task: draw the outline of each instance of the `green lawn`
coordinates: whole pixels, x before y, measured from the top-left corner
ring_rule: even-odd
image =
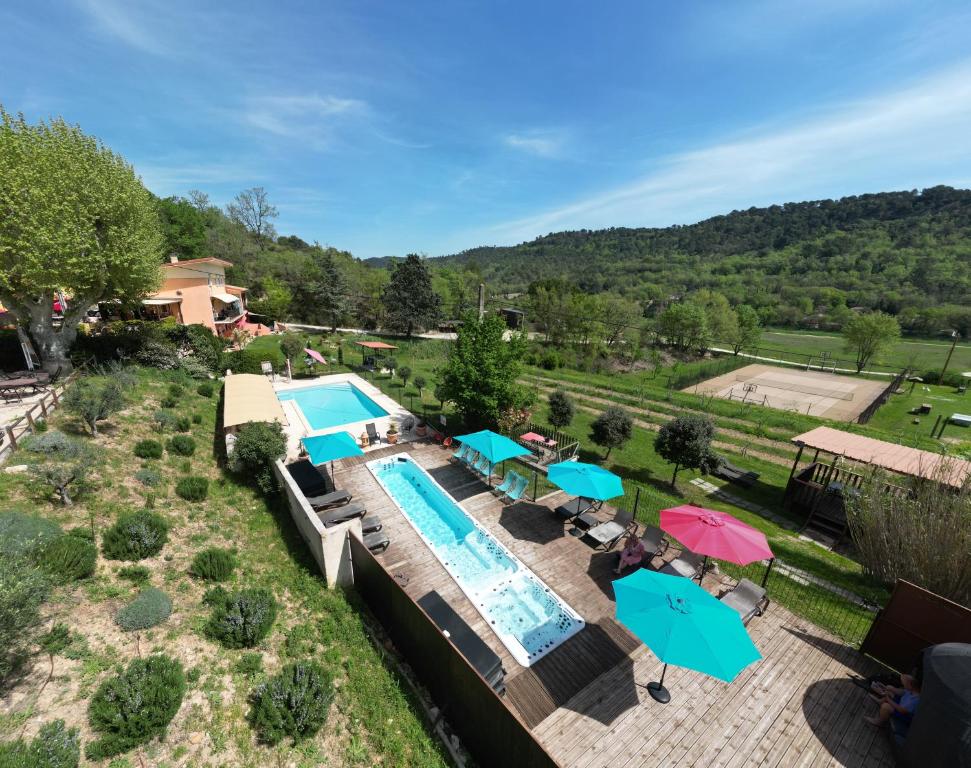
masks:
[[[902,444],[914,445],[929,437],[939,415],[946,418],[955,413],[971,413],[971,394],[957,394],[954,387],[917,384],[912,388],[910,383],[905,383],[903,389],[905,394],[893,395],[876,413],[868,424],[891,434]],[[950,424],[945,430],[944,437],[971,440],[971,430]],[[931,414],[917,416],[908,412],[923,404],[931,405]],[[915,424],[915,419],[920,422]]]

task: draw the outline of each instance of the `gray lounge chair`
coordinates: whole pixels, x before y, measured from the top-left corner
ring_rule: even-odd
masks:
[[[721,601],[738,612],[745,625],[756,615],[761,616],[768,606],[769,602],[765,589],[747,579],[742,578],[733,589],[720,597]]]
[[[555,508],[554,512],[557,516],[566,521],[572,520],[577,517],[585,513],[595,510],[595,501],[582,497],[576,498]]]
[[[365,515],[361,522],[362,526],[362,533],[366,534],[375,533],[382,530],[383,524],[380,518],[376,515]]]
[[[337,490],[330,493],[306,498],[308,502],[315,511],[319,511],[341,506],[350,502],[353,496],[350,492],[343,490]]]
[[[302,459],[286,465],[286,469],[306,498],[327,494],[334,490],[331,486],[329,479],[315,466],[307,459]]]
[[[640,567],[649,567],[654,557],[662,555],[667,550],[669,543],[664,533],[659,527],[647,525],[640,537],[640,539],[645,549],[645,553],[641,560]]]
[[[370,445],[380,445],[381,439],[376,429],[376,425],[373,423],[368,423],[365,427],[369,442]]]
[[[363,536],[363,544],[372,552],[377,552],[386,550],[390,544],[390,538],[382,531],[377,532],[368,533]]]
[[[618,510],[613,520],[601,523],[587,530],[585,535],[595,541],[597,548],[601,547],[606,551],[610,551],[623,536],[636,531],[637,525],[633,518],[632,512],[624,510]]]
[[[685,577],[685,578],[694,579],[699,577],[704,561],[704,557],[687,549],[683,549],[679,556],[670,562],[663,565],[659,570],[660,573]]]
[[[712,470],[712,474],[717,477],[727,480],[740,486],[746,488],[752,487],[759,478],[760,474],[753,471],[747,471],[736,466],[731,463],[724,458],[720,458],[718,465]]]
[[[323,512],[318,512],[318,518],[325,527],[330,527],[357,518],[363,517],[366,513],[366,508],[363,504],[357,503],[351,503],[338,508]]]

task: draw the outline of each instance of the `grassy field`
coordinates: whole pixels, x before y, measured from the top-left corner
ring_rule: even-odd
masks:
[[[798,355],[817,355],[822,352],[829,352],[832,358],[851,364],[855,356],[845,350],[845,342],[840,334],[821,331],[796,332],[792,331],[768,330],[763,332],[758,355],[805,362],[805,357],[794,357]],[[919,371],[933,370],[940,371],[950,348],[950,342],[943,338],[937,340],[904,338],[878,357],[874,362],[886,366],[897,368],[909,366]],[[949,365],[949,371],[971,371],[971,344],[959,343],[955,349]]]
[[[10,689],[0,705],[0,738],[14,737],[26,722],[29,737],[42,722],[60,718],[80,728],[83,742],[90,740],[86,703],[99,682],[136,656],[159,650],[181,661],[190,678],[189,690],[164,739],[110,761],[110,768],[229,766],[369,766],[373,765],[440,766],[447,764],[437,742],[430,734],[407,685],[372,644],[365,611],[352,594],[326,588],[280,497],[268,499],[220,467],[214,457],[217,399],[198,396],[192,382],[177,405],[178,414],[200,417],[190,430],[198,446],[194,456],[142,461],[133,457],[132,446],[138,439],[159,437],[151,418],[174,375],[141,369],[127,410],[111,418],[98,438],[84,437],[95,445],[104,462],[95,468],[92,486],[72,508],[58,506],[24,474],[0,474],[0,510],[29,510],[69,527],[91,524],[99,535],[122,511],[151,506],[172,525],[167,544],[159,555],[139,563],[150,568],[150,583],[169,593],[174,605],[172,617],[154,629],[135,633],[122,632],[112,617],[138,590],[117,573],[125,563],[98,558],[96,575],[75,585],[58,589],[45,607],[45,628],[54,622],[66,622],[74,638],[66,656],[55,658],[53,679],[44,687],[48,661],[38,655],[28,673]],[[226,650],[202,633],[209,611],[201,602],[206,585],[188,575],[189,561],[198,550],[214,545],[236,549],[240,566],[229,586],[265,586],[273,591],[282,608],[271,633],[255,650],[261,654],[263,671],[252,675],[238,667],[243,651]],[[249,695],[262,680],[288,662],[312,658],[333,669],[338,687],[326,724],[316,737],[292,746],[288,741],[272,748],[258,744],[247,721]],[[210,479],[210,497],[200,504],[183,501],[172,492],[175,481],[188,473]],[[132,477],[138,468],[155,469],[164,479],[160,486],[148,489]],[[62,412],[55,414],[51,426],[76,434],[81,429]]]

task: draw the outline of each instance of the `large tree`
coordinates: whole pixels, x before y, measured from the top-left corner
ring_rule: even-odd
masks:
[[[158,200],[157,203],[165,241],[165,254],[175,254],[184,259],[198,258],[208,255],[206,227],[202,212],[190,201],[179,197],[171,197]]]
[[[710,333],[704,308],[694,302],[685,301],[672,304],[664,310],[658,319],[657,328],[658,334],[666,339],[667,343],[680,350],[698,349],[706,347],[710,339]]]
[[[415,254],[409,254],[404,260],[392,263],[390,280],[383,293],[383,301],[385,308],[385,324],[390,330],[403,331],[410,337],[415,328],[428,328],[439,320],[441,311],[441,297],[433,291],[430,273],[425,261]]]
[[[241,192],[227,206],[227,214],[234,221],[245,227],[253,237],[261,250],[265,249],[267,243],[275,237],[275,231],[272,220],[278,216],[278,209],[270,203],[268,195],[264,187],[255,187]]]
[[[846,343],[846,349],[855,355],[857,372],[861,372],[873,359],[876,355],[900,339],[900,327],[896,318],[878,311],[856,315],[847,322],[843,329],[843,333]]]
[[[160,281],[163,239],[155,203],[128,163],[90,136],[59,118],[31,126],[22,116],[13,117],[0,108],[0,301],[15,311],[32,338],[47,369],[69,364],[68,354],[76,335],[78,322],[92,304],[113,298],[129,304],[155,289]],[[56,327],[52,318],[52,302],[57,291],[70,297],[62,323]]]
[[[348,301],[346,280],[334,257],[334,249],[325,249],[315,245],[309,260],[300,273],[299,279],[294,288],[294,298],[304,320],[316,324],[329,324],[334,332],[348,310]]]
[[[293,298],[291,292],[283,282],[271,276],[262,279],[262,292],[260,296],[248,302],[248,309],[258,315],[266,316],[274,321],[284,321],[289,319],[289,313]]]
[[[699,415],[682,415],[663,425],[657,434],[654,445],[656,453],[674,466],[671,484],[675,486],[677,474],[681,468],[706,469],[713,466],[717,460],[712,452],[711,445],[714,435],[714,424],[709,418]]]
[[[506,325],[501,318],[489,314],[480,321],[475,312],[465,314],[456,342],[452,345],[442,373],[441,391],[437,394],[453,402],[469,428],[496,426],[501,413],[521,406],[527,398],[516,382],[521,370],[521,363],[526,347],[525,336],[515,333],[508,341],[504,339]]]
[[[611,406],[602,412],[591,425],[590,439],[596,444],[607,449],[603,460],[609,459],[611,450],[616,447],[621,447],[631,438],[633,430],[633,420],[629,413],[619,407]]]
[[[759,315],[754,308],[746,304],[741,304],[735,310],[737,321],[734,337],[730,339],[734,354],[738,355],[742,349],[753,349],[758,347],[762,331]]]

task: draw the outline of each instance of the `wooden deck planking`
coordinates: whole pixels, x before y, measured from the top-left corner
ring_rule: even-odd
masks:
[[[841,765],[890,765],[889,749],[883,736],[862,725],[863,704],[840,683],[810,687],[822,680],[846,680],[849,672],[868,674],[872,666],[855,652],[775,604],[748,627],[764,658],[729,685],[690,670],[669,667],[665,683],[673,695],[670,705],[656,705],[643,686],[660,676],[662,664],[620,625],[607,624],[615,612],[611,585],[614,554],[593,551],[586,543],[567,534],[567,527],[550,510],[568,497],[553,493],[539,504],[522,502],[504,507],[466,468],[448,463],[449,452],[427,442],[385,448],[339,464],[334,480],[380,517],[393,544],[378,558],[393,572],[407,576],[406,592],[416,599],[434,588],[501,657],[513,695],[506,696],[507,704],[518,709],[541,742],[562,765],[580,768],[714,765],[735,768],[740,766]],[[624,650],[617,663],[602,670],[589,657],[595,632],[585,630],[526,670],[519,665],[367,470],[364,462],[406,450],[472,514],[591,625],[602,624]],[[705,587],[718,595],[721,576],[707,576]],[[605,508],[599,515],[608,520],[614,511]]]

